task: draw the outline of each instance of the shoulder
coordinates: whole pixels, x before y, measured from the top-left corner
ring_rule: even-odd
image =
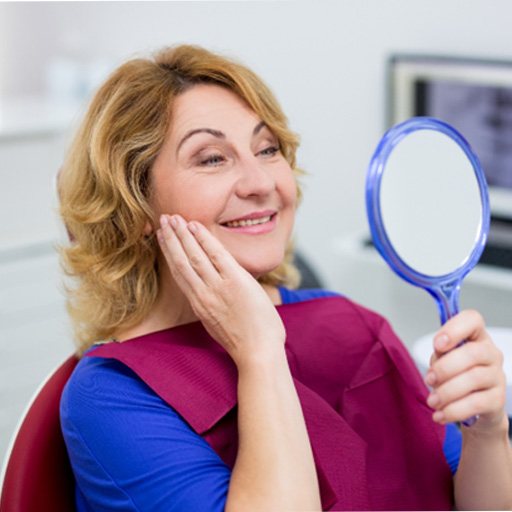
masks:
[[[64,390],[60,406],[62,431],[77,484],[91,510],[162,510],[177,510],[180,503],[189,510],[205,510],[212,501],[219,504],[211,510],[220,510],[225,502],[230,474],[229,469],[203,438],[197,434],[179,414],[155,393],[127,367],[116,360],[97,357],[84,357],[78,364]]]
[[[379,342],[383,326],[387,324],[386,320],[381,316],[349,299],[339,293],[323,289],[290,290],[285,288],[279,288],[284,302],[278,309],[286,328],[291,348],[295,351],[301,351],[305,357],[309,355],[314,345],[316,351],[321,346],[324,353],[330,349],[333,353],[333,357],[346,347],[346,353],[351,355],[351,360],[357,367],[357,362],[365,358],[372,347]]]
[[[93,357],[82,357],[65,387],[61,398],[60,407],[61,426],[66,440],[81,438],[92,449],[101,451],[105,448],[102,443],[112,441],[106,431],[110,431],[113,438],[121,432],[125,439],[135,437],[137,429],[132,430],[134,418],[140,419],[146,416],[148,420],[156,415],[164,415],[176,429],[189,430],[190,428],[174,409],[170,407],[157,395],[131,370],[120,362],[112,359]]]
[[[331,314],[334,317],[339,314],[339,320],[342,324],[346,324],[349,320],[352,325],[356,324],[367,329],[373,333],[377,333],[387,321],[384,317],[376,312],[361,305],[342,294],[338,292],[321,288],[292,290],[284,287],[278,287],[283,305],[296,304],[314,300],[332,298],[339,299],[328,303],[333,307],[325,308],[324,306],[317,308],[318,314],[322,316]],[[340,324],[336,320],[335,324]]]
[[[305,289],[297,289],[295,290],[283,287],[279,287],[279,291],[281,298],[283,304],[288,304],[328,297],[340,297],[340,294],[336,292],[324,289],[319,288]]]
[[[144,396],[149,395],[147,386],[126,366],[116,360],[96,357],[83,357],[78,363],[64,389],[61,401],[61,412],[74,414],[87,413],[87,406],[94,406],[101,405],[105,407],[117,403],[121,400],[128,400],[133,393]]]
[[[340,359],[339,355],[344,354],[343,362],[345,369],[344,374],[348,382],[359,373],[360,379],[365,379],[377,369],[380,374],[395,366],[402,372],[410,373],[415,366],[406,348],[396,334],[387,320],[381,315],[340,294],[326,290],[300,290],[294,291],[280,289],[284,296],[283,305],[280,310],[288,335],[289,348],[301,360],[310,360],[313,350],[319,352],[323,362]]]

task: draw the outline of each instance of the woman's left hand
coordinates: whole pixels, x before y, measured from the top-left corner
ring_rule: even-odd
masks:
[[[433,419],[439,423],[447,423],[465,420],[478,414],[479,418],[475,426],[478,430],[500,428],[506,420],[504,407],[506,383],[503,368],[503,354],[494,344],[485,328],[484,320],[478,312],[471,310],[466,310],[455,316],[445,323],[434,338],[434,353],[430,362],[430,368],[424,380],[433,389],[427,400],[428,405],[434,409]],[[458,347],[456,346],[463,341],[467,342]]]

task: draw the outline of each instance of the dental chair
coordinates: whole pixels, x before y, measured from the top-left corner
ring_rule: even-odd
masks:
[[[5,459],[0,480],[1,486],[0,512],[37,512],[41,511],[62,512],[71,512],[75,511],[74,498],[74,480],[63,438],[61,433],[59,415],[59,404],[63,388],[78,361],[75,355],[71,355],[46,379],[34,395],[16,431]]]

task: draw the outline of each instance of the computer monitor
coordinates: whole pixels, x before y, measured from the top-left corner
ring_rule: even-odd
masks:
[[[492,220],[496,223],[504,222],[508,225],[512,220],[512,62],[466,58],[412,55],[392,55],[388,62],[388,96],[386,122],[388,127],[413,116],[431,116],[445,121],[458,129],[468,141],[480,159],[489,187]]]

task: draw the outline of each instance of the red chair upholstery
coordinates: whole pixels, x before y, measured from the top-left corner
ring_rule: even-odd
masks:
[[[39,512],[43,511],[60,512],[71,512],[75,510],[74,501],[74,480],[60,428],[59,415],[59,403],[63,388],[78,361],[73,354],[50,376],[37,393],[32,401],[17,433],[6,466],[0,505],[0,512]]]

